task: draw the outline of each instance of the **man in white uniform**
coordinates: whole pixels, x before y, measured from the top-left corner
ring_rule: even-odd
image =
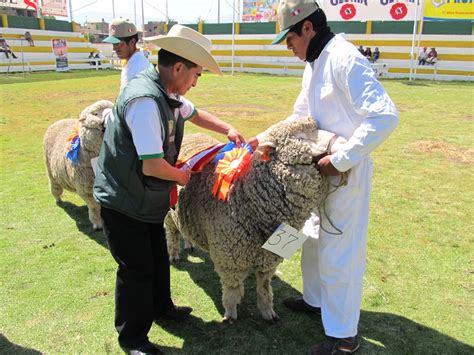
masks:
[[[138,74],[152,65],[144,55],[137,47],[138,37],[137,31],[135,25],[128,20],[121,18],[113,20],[109,27],[109,36],[102,41],[104,42],[113,44],[113,49],[120,59],[127,61],[122,70],[121,75],[121,82],[120,91]]]
[[[341,172],[349,172],[347,185],[340,187],[328,196],[325,207],[327,214],[320,217],[316,210],[305,224],[303,232],[310,236],[303,246],[302,256],[303,296],[286,299],[283,304],[292,310],[321,315],[327,339],[311,348],[310,354],[341,354],[354,352],[359,348],[358,326],[366,260],[368,218],[372,171],[372,164],[369,154],[386,139],[398,124],[398,114],[392,101],[376,78],[368,60],[350,43],[341,35],[334,35],[328,27],[325,14],[314,0],[281,0],[278,9],[278,20],[282,30],[273,43],[278,43],[286,39],[287,48],[293,51],[294,55],[307,63],[303,74],[302,89],[295,103],[293,113],[287,120],[309,115],[315,119],[320,129],[327,130],[345,138],[348,142],[336,153],[322,158],[317,164],[322,173],[328,175],[331,183],[336,186],[340,181]],[[258,146],[258,137],[250,140],[251,145]]]

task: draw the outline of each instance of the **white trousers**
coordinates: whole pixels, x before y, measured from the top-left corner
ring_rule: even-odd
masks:
[[[322,320],[326,335],[339,338],[351,337],[357,335],[363,286],[363,278],[366,266],[367,234],[369,203],[371,187],[372,169],[371,159],[367,158],[351,169],[348,185],[343,186],[328,196],[326,203],[326,211],[329,218],[334,225],[343,232],[341,236],[328,233],[320,228],[320,219],[316,210],[303,228],[304,233],[310,236],[304,244],[301,258],[303,282],[303,299],[309,304],[316,307],[321,307]],[[321,210],[321,217],[322,225],[328,232],[336,232]],[[339,177],[330,177],[331,184],[335,184],[339,181]]]

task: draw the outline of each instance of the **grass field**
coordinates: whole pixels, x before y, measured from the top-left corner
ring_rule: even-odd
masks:
[[[374,183],[369,231],[368,267],[364,283],[364,294],[359,332],[362,338],[360,354],[474,354],[474,212],[474,84],[468,83],[420,82],[416,85],[407,85],[404,81],[386,80],[384,85],[399,109],[401,124],[389,140],[374,153]],[[113,324],[115,265],[101,233],[92,231],[84,203],[74,194],[66,193],[62,207],[57,206],[49,193],[42,153],[42,138],[47,127],[54,121],[68,117],[76,117],[83,108],[98,99],[114,100],[119,88],[119,72],[86,72],[33,74],[20,78],[0,78],[0,353],[94,354],[120,353]],[[273,281],[275,308],[282,321],[271,325],[260,318],[256,306],[255,277],[250,277],[246,284],[246,294],[239,308],[239,320],[234,325],[222,324],[220,320],[223,313],[219,280],[207,255],[197,251],[186,256],[187,260],[172,267],[172,290],[175,303],[194,307],[193,318],[185,324],[163,323],[161,327],[153,326],[149,338],[170,353],[211,354],[301,354],[325,335],[320,320],[315,317],[292,314],[280,304],[286,296],[298,294],[302,288],[299,254],[281,264]],[[231,123],[249,137],[288,115],[299,90],[300,78],[259,75],[214,76],[205,74],[188,96],[198,107],[206,109]],[[197,132],[190,123],[186,132]]]

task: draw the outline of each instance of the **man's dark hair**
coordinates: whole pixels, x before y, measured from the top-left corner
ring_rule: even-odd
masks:
[[[290,28],[289,32],[294,32],[299,36],[301,36],[302,32],[303,23],[306,21],[310,21],[313,25],[313,29],[316,31],[321,28],[327,27],[327,19],[325,14],[322,9],[319,8],[314,12],[310,15],[296,24]]]
[[[189,69],[196,67],[198,65],[180,56],[168,51],[164,49],[160,49],[158,53],[158,64],[164,67],[171,67],[178,62],[182,63]]]
[[[129,37],[121,38],[119,39],[123,41],[128,45],[131,40],[134,39],[135,39],[135,44],[139,43],[138,42],[138,34],[136,34],[134,35]]]

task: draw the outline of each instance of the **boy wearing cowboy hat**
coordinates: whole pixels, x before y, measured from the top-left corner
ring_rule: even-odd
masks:
[[[350,171],[347,185],[341,186],[328,195],[325,205],[326,214],[319,216],[317,209],[303,227],[303,232],[311,237],[304,243],[301,258],[303,282],[303,296],[286,299],[284,305],[294,311],[321,315],[326,336],[325,340],[310,348],[310,354],[342,354],[353,353],[359,348],[358,327],[366,259],[368,217],[372,170],[372,164],[369,154],[386,139],[398,124],[398,114],[393,103],[375,76],[369,62],[355,47],[340,35],[334,35],[328,26],[325,14],[315,0],[280,0],[277,13],[281,31],[272,44],[286,40],[286,46],[296,57],[306,62],[301,91],[294,106],[293,114],[287,120],[309,115],[315,119],[319,128],[333,132],[348,141],[340,150],[319,160],[318,169],[327,176],[333,186],[340,184],[340,173]],[[250,140],[252,147],[258,146],[258,137]],[[330,226],[337,228],[337,234]]]
[[[169,194],[175,183],[185,185],[190,177],[189,172],[177,169],[174,165],[178,156],[183,135],[184,123],[186,119],[201,127],[224,134],[231,140],[239,144],[245,140],[233,127],[202,110],[197,110],[180,97],[196,85],[204,67],[217,74],[221,74],[220,68],[210,53],[211,42],[197,31],[175,24],[167,35],[153,37],[147,39],[160,47],[157,70],[151,66],[130,81],[118,97],[107,125],[97,165],[97,172],[94,187],[94,196],[101,205],[104,231],[111,253],[118,265],[115,296],[116,301],[115,320],[119,344],[126,352],[138,354],[143,353],[156,354],[162,352],[149,341],[147,335],[154,320],[164,318],[179,320],[187,319],[192,311],[191,307],[178,307],[174,305],[170,293],[170,273],[163,221],[170,205]],[[184,118],[180,110],[182,105],[189,105],[192,111]]]

